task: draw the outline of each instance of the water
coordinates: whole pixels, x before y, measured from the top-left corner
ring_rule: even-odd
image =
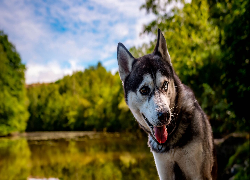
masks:
[[[0,180],[28,180],[46,179],[61,180],[81,180],[85,179],[96,180],[103,180],[122,179],[127,180],[154,179],[158,179],[153,157],[146,143],[147,139],[146,138],[140,139],[130,135],[108,134],[99,134],[95,136],[72,137],[64,139],[60,138],[38,138],[34,135],[29,137],[9,138],[0,138]]]

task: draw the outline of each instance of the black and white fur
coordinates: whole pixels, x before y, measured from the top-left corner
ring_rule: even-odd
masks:
[[[123,84],[126,102],[137,121],[144,131],[148,133],[148,143],[154,157],[158,173],[161,180],[172,179],[215,179],[216,170],[215,166],[214,150],[212,132],[210,124],[205,114],[198,103],[191,89],[183,84],[175,73],[172,66],[165,39],[160,30],[158,30],[158,38],[156,46],[153,53],[136,59],[130,53],[123,44],[119,43],[117,50],[117,56],[118,60],[120,77]],[[161,144],[156,139],[154,132],[154,127],[159,127],[165,125],[167,129],[168,135],[166,142]]]

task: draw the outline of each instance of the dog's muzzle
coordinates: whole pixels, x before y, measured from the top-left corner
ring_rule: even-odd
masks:
[[[167,140],[168,134],[166,126],[166,124],[162,124],[159,126],[153,126],[144,115],[145,114],[142,114],[144,118],[151,130],[151,134],[154,139],[160,144],[162,144],[166,142]],[[167,122],[166,120],[167,116],[167,113],[162,113],[160,114],[159,112],[158,117],[161,123],[166,122]]]
[[[152,132],[149,132],[154,140],[159,144],[164,144],[167,140],[168,136],[173,132],[176,126],[176,124],[174,118],[171,118],[170,120],[170,114],[168,113],[164,113],[160,114],[159,112],[158,117],[161,124],[157,126],[152,125],[149,121],[145,116],[146,115],[142,114],[143,117],[146,122],[150,128],[150,131]]]

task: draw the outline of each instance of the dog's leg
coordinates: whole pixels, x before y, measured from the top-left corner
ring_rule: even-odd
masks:
[[[175,179],[174,168],[174,162],[169,159],[169,155],[166,155],[169,153],[159,153],[153,152],[153,157],[154,155],[155,162],[160,180],[173,180]]]
[[[193,142],[189,144],[184,148],[176,153],[177,156],[178,153],[178,157],[176,156],[177,162],[181,170],[185,175],[187,179],[195,180],[199,180],[203,179],[206,175],[205,171],[208,171],[204,169],[205,167],[203,166],[204,156],[202,145],[202,143],[197,142]],[[205,179],[212,179],[212,177],[208,177]]]

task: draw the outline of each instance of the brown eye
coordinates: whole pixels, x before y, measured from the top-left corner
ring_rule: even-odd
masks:
[[[145,86],[144,86],[140,89],[140,93],[143,95],[147,95],[150,91],[149,87]]]
[[[165,91],[169,90],[168,89],[168,82],[166,80],[163,84],[162,89]]]

